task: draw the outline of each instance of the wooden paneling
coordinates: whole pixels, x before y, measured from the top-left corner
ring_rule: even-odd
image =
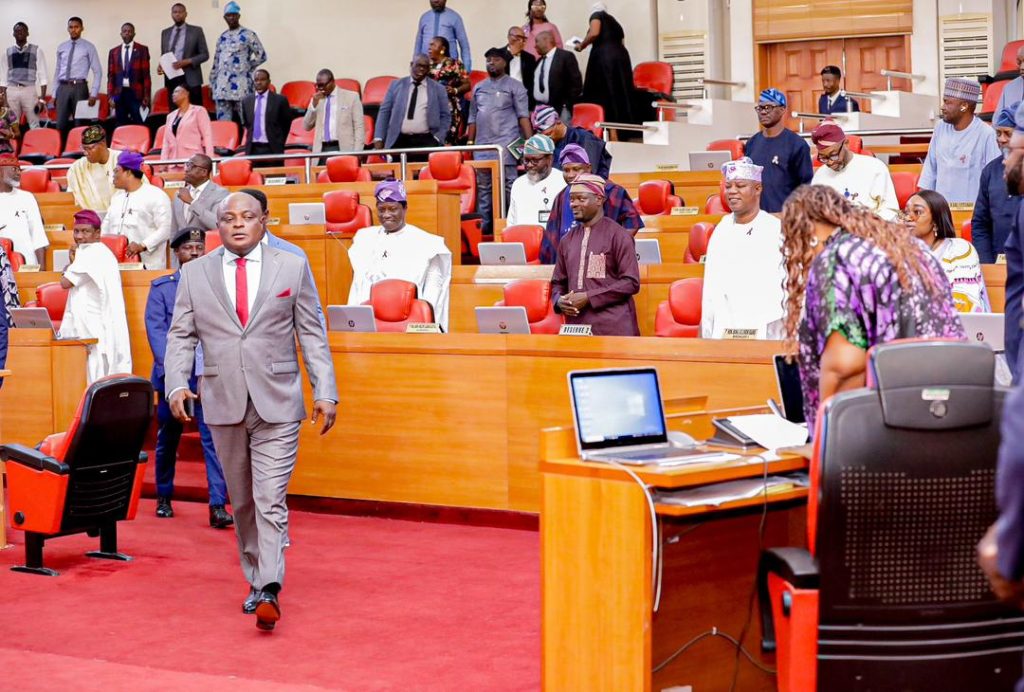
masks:
[[[913,0],[820,0],[810,3],[805,0],[754,0],[753,7],[754,38],[756,42],[769,42],[800,39],[812,39],[864,35],[913,33]]]

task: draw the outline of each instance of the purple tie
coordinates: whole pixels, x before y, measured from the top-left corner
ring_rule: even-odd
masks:
[[[263,115],[262,111],[264,94],[257,94],[256,105],[254,113],[253,141],[258,142],[263,139]]]
[[[325,121],[323,130],[322,141],[332,141],[331,134],[331,101],[329,95],[326,99],[325,112]]]

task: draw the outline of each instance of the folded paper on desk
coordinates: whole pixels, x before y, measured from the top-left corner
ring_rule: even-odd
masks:
[[[806,473],[782,476],[768,476],[767,481],[761,477],[752,478],[709,485],[692,489],[672,491],[661,491],[656,494],[656,503],[686,507],[717,506],[730,502],[753,498],[764,493],[767,484],[767,495],[769,496],[809,486]]]
[[[806,427],[802,425],[793,423],[775,414],[756,414],[758,415],[734,416],[724,420],[732,427],[764,448],[770,450],[801,445],[807,443],[808,433]]]

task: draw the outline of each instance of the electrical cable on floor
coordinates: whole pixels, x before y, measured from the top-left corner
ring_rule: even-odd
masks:
[[[692,638],[661,663],[652,669],[652,674],[658,673],[691,647],[703,639],[710,637],[720,637],[725,639],[736,646],[738,652],[742,652],[745,657],[756,667],[764,673],[772,675],[776,674],[776,670],[765,666],[755,659],[752,654],[742,647],[737,639],[726,633],[720,631],[716,628],[715,627]]]

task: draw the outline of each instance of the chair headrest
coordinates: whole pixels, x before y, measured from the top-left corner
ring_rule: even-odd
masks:
[[[657,213],[663,210],[667,205],[668,196],[672,194],[672,187],[670,181],[660,180],[652,180],[641,183],[638,189],[638,199],[641,209],[646,210],[656,210],[652,213]]]
[[[227,159],[221,161],[219,165],[219,173],[222,184],[230,186],[247,184],[252,172],[252,162],[246,159]]]
[[[701,324],[702,306],[702,291],[703,279],[697,278],[689,278],[674,282],[670,287],[669,298],[669,306],[674,320],[678,323],[684,325],[697,325]]]
[[[325,205],[325,218],[328,223],[346,223],[353,220],[357,213],[359,205],[359,194],[353,191],[343,190],[334,190],[324,194],[323,198]]]
[[[461,171],[463,160],[461,152],[435,152],[429,155],[428,164],[431,175],[437,180],[452,180],[458,178]]]
[[[870,350],[868,357],[868,386],[878,390],[885,424],[891,427],[938,430],[980,425],[990,422],[993,415],[994,399],[993,395],[995,356],[991,348],[982,344],[953,341],[908,340],[888,343]]]
[[[504,304],[508,306],[521,306],[526,308],[528,321],[532,323],[541,321],[547,317],[551,304],[551,285],[549,281],[541,280],[522,279],[510,282],[504,288]]]
[[[355,156],[336,156],[330,157],[327,161],[327,170],[330,181],[340,183],[356,181],[360,166],[359,159]]]
[[[398,279],[385,279],[372,285],[370,291],[370,303],[373,307],[376,319],[388,322],[400,322],[409,318],[413,302],[417,296],[417,287],[414,283]]]

